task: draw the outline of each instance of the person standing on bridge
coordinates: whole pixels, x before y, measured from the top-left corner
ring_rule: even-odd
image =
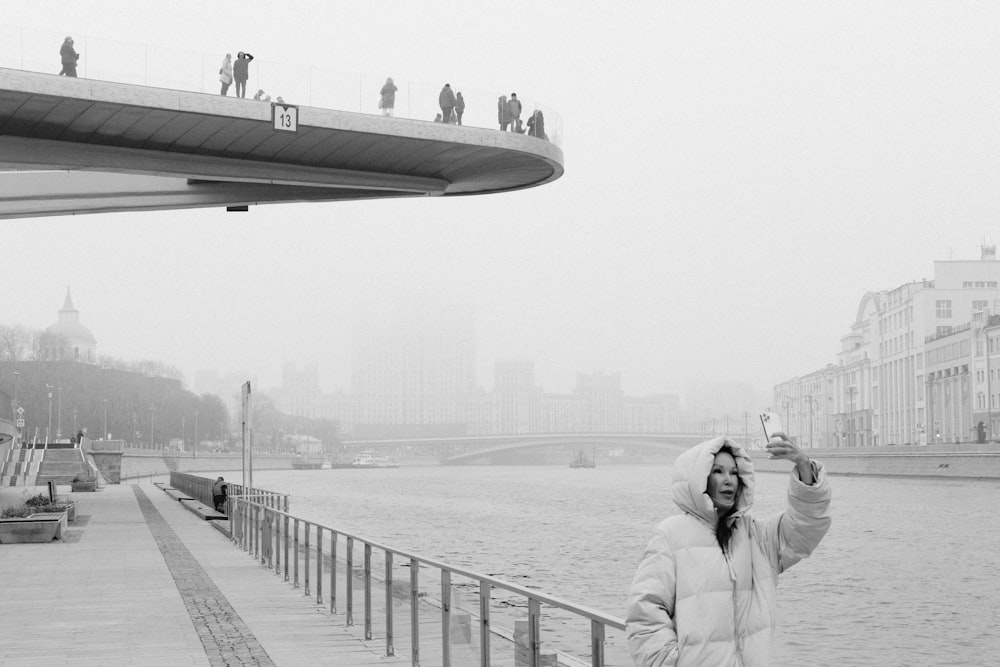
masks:
[[[394,112],[395,94],[398,88],[394,83],[392,77],[386,79],[385,83],[380,90],[380,96],[379,107],[382,111],[383,115],[391,117]]]
[[[227,95],[228,89],[233,80],[233,70],[232,57],[230,53],[227,53],[221,66],[219,72],[219,79],[221,83],[221,88],[220,95],[225,96]]]
[[[79,59],[79,55],[75,50],[74,45],[74,41],[71,36],[67,36],[61,46],[60,51],[62,69],[58,75],[64,75],[68,77],[77,77],[77,64]]]
[[[724,437],[708,440],[680,454],[672,469],[672,497],[679,510],[659,523],[640,561],[626,600],[626,634],[634,665],[649,667],[666,665],[767,667],[772,664],[772,635],[775,623],[778,575],[812,553],[830,526],[829,506],[831,495],[822,464],[813,461],[782,433],[775,434],[766,446],[771,458],[794,462],[788,490],[788,506],[781,515],[762,521],[749,514],[754,498],[754,477],[752,461],[739,444]]]
[[[446,83],[439,94],[439,105],[442,111],[442,122],[448,124],[452,123],[452,115],[456,102],[455,96],[450,86],[450,84]]]
[[[249,73],[248,68],[249,64],[255,57],[246,52],[238,52],[237,59],[232,68],[233,77],[236,84],[235,93],[237,98],[245,98],[246,92],[246,84],[248,80]]]

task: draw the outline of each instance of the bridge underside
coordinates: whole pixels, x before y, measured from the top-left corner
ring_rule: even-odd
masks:
[[[422,196],[454,196],[508,191],[536,186],[559,178],[563,173],[561,149],[547,141],[512,133],[298,106],[298,132],[287,132],[274,129],[271,104],[243,99],[0,69],[0,218],[203,207],[238,207],[279,202],[316,202]]]
[[[520,442],[515,442],[466,451],[443,457],[441,461],[443,465],[458,465],[480,463],[484,460],[490,461],[499,456],[506,460],[511,452],[560,448],[573,452],[583,450],[588,456],[597,451],[619,450],[627,453],[646,452],[676,456],[704,439],[700,437],[675,437],[667,440],[661,439],[638,440],[634,439],[622,440],[596,438],[592,440],[577,439],[570,437],[562,441],[549,439],[543,440],[527,440]]]

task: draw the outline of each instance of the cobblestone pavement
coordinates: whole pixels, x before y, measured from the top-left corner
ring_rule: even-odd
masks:
[[[161,552],[202,643],[211,665],[227,667],[248,665],[268,667],[275,664],[233,607],[148,498],[140,486],[132,485],[133,491],[155,541]]]

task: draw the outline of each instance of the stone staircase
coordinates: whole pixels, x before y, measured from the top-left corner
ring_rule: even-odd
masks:
[[[43,450],[37,450],[29,448],[20,448],[14,447],[9,450],[7,458],[0,468],[0,486],[23,486],[34,485],[42,458]]]
[[[60,484],[70,484],[75,477],[84,477],[88,475],[89,468],[80,449],[50,449],[44,450],[44,455],[38,468],[35,481],[35,485],[43,486],[50,481]]]

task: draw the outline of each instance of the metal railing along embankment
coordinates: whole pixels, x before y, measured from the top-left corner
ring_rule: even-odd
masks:
[[[376,626],[381,628],[386,656],[395,656],[397,643],[409,645],[411,664],[470,665],[509,664],[528,667],[547,665],[608,665],[605,655],[607,628],[624,631],[624,621],[588,607],[442,561],[406,552],[349,532],[297,517],[276,506],[274,498],[230,494],[231,537],[238,546],[308,595],[315,593],[316,604],[327,606],[331,614],[343,613],[345,626],[353,626],[358,605],[364,609],[364,640],[373,640]],[[551,613],[543,619],[553,625],[545,629],[558,639],[575,641],[574,650],[550,649],[542,643],[543,604]],[[409,604],[409,624],[396,625],[395,607]],[[491,642],[508,643],[507,661],[492,652]],[[579,646],[585,629],[572,624],[589,624],[589,654]],[[375,602],[372,592],[373,581],[384,589],[384,603]],[[381,552],[384,565],[379,573],[372,567],[374,551]],[[421,567],[428,570],[426,590],[421,589]],[[355,550],[363,552],[363,565],[357,567]],[[436,582],[439,586],[439,599],[429,594]],[[356,601],[355,587],[360,587],[364,598]],[[461,604],[463,592],[469,605]],[[420,637],[429,638],[423,646]]]
[[[170,486],[186,493],[196,500],[209,507],[214,506],[212,488],[216,480],[188,473],[170,472]],[[288,494],[284,494],[257,488],[248,493],[243,485],[227,481],[229,496],[254,496],[267,507],[288,510],[289,506]]]

